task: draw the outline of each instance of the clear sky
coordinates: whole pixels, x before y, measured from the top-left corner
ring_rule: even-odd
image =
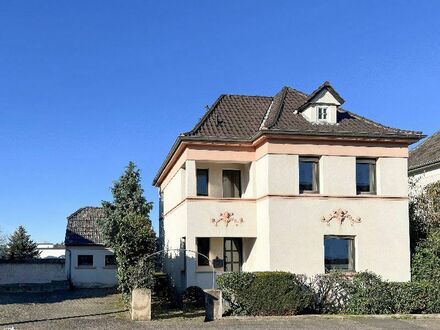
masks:
[[[155,203],[152,218],[157,229],[157,190],[150,185],[153,177],[178,134],[191,128],[221,93],[260,95],[274,95],[284,84],[309,93],[324,81],[329,80],[346,101],[345,108],[390,126],[416,130],[431,134],[440,128],[438,102],[440,83],[440,1],[181,1],[66,1],[62,0],[20,1],[2,0],[0,5],[0,226],[7,235],[23,223],[35,241],[63,241],[67,216],[82,206],[94,205],[111,198],[110,186],[131,159],[141,168],[146,197]]]

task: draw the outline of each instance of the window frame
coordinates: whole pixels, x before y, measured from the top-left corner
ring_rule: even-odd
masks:
[[[242,189],[241,178],[242,180],[241,173],[241,169],[222,169],[222,197],[225,198],[241,198],[242,196]],[[238,172],[238,196],[225,196],[224,182],[225,172]]]
[[[359,195],[376,195],[377,193],[377,159],[371,158],[356,158],[356,167],[355,171],[356,187],[356,194]],[[362,191],[358,189],[358,185],[357,176],[358,169],[357,168],[358,164],[368,164],[369,166],[369,191]]]
[[[319,194],[320,192],[320,157],[312,156],[300,156],[298,159],[298,181],[299,193],[302,194]],[[309,190],[301,189],[301,164],[302,162],[307,163],[311,163],[316,164],[316,171],[312,169],[312,190]],[[316,189],[313,189],[313,185],[316,185]]]
[[[209,196],[209,169],[207,168],[197,168],[196,171],[196,195],[199,196]],[[198,182],[199,172],[205,172],[206,174],[206,194],[199,193],[198,188]]]
[[[104,257],[104,267],[111,268],[117,267],[116,266],[116,256],[113,254],[106,254]],[[107,260],[109,257],[113,257],[114,261],[114,263],[109,264],[107,261]]]
[[[77,255],[77,267],[80,268],[93,268],[94,266],[94,257],[92,253],[92,255],[88,254],[81,254]],[[81,263],[80,265],[80,258],[83,257],[91,257],[91,264],[85,264]]]
[[[328,273],[333,270],[337,270],[346,273],[355,273],[356,271],[356,236],[352,235],[324,235],[323,245],[324,251],[324,267],[325,273]],[[349,268],[351,263],[351,268],[344,269],[338,268],[328,268],[326,264],[325,244],[326,240],[327,239],[332,239],[349,240],[351,245],[351,255],[347,256],[348,262],[348,266]],[[349,249],[349,254],[350,252],[350,247]]]
[[[329,113],[328,110],[328,106],[317,106],[317,120],[320,121],[328,121],[328,117]],[[322,115],[325,115],[325,118],[320,118],[321,112],[322,109]]]
[[[209,255],[211,247],[210,237],[198,237],[196,238],[197,256],[197,266],[199,267],[210,266],[209,258],[211,257]],[[200,249],[199,245],[199,240],[207,240],[207,253],[203,253],[205,252],[198,250]],[[198,253],[200,253],[206,256],[208,259],[201,255]]]

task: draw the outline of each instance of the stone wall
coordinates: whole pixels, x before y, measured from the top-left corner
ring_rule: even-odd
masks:
[[[4,285],[27,284],[44,284],[59,281],[66,281],[67,279],[65,269],[65,259],[31,259],[33,260],[19,261],[10,261],[0,260],[0,286]]]

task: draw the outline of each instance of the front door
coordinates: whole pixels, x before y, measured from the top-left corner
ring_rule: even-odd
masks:
[[[224,238],[224,270],[228,272],[240,272],[242,267],[242,238]]]

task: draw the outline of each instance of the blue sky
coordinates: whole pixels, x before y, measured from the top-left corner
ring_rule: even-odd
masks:
[[[110,186],[131,159],[141,168],[146,197],[157,205],[157,190],[151,186],[151,181],[177,135],[190,129],[221,93],[261,95],[273,95],[285,84],[309,93],[327,79],[346,100],[345,108],[390,126],[418,130],[430,135],[440,128],[437,99],[440,86],[440,1],[102,1],[32,1],[0,1],[0,228],[8,235],[22,223],[36,241],[63,241],[66,217],[81,206],[96,205],[111,198]],[[157,229],[157,206],[151,215]]]

